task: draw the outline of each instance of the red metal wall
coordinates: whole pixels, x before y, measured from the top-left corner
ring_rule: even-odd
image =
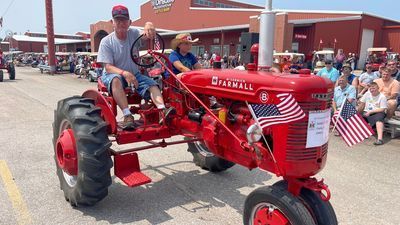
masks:
[[[397,27],[387,27],[383,29],[382,36],[382,46],[388,47],[392,51],[396,52],[400,52],[400,26],[395,26]]]
[[[32,42],[18,41],[12,40],[11,43],[12,48],[17,49],[20,51],[29,52],[43,52],[44,50],[43,46],[47,44],[48,43],[36,42]]]
[[[385,21],[383,19],[372,17],[367,15],[363,15],[361,23],[360,38],[359,46],[361,45],[362,31],[362,29],[370,29],[375,31],[374,34],[374,46],[372,47],[385,47],[387,46],[383,46],[382,39],[382,30]]]
[[[315,37],[313,45],[314,49],[318,49],[319,43],[322,38],[323,43],[320,48],[328,48],[343,49],[346,54],[350,52],[354,53],[359,51],[359,45],[360,24],[360,20],[351,20],[349,21],[323,22],[315,24]],[[334,41],[335,37],[337,41],[335,46]]]
[[[314,45],[315,41],[315,25],[310,25],[312,26],[304,27],[294,27],[293,31],[293,35],[292,38],[293,42],[298,42],[299,44],[299,50],[298,52],[302,53],[307,54],[311,51],[312,51],[316,49]],[[307,37],[304,39],[296,38],[295,35],[304,35]]]

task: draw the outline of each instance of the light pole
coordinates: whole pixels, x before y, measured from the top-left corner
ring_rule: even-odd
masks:
[[[48,44],[47,42],[48,48],[48,61],[50,68],[50,74],[54,74],[56,69],[55,64],[55,51],[54,32],[53,19],[52,0],[47,0],[45,1],[46,15],[46,22],[47,34],[47,38]]]
[[[271,67],[273,62],[274,39],[275,23],[275,14],[272,10],[272,0],[266,0],[266,5],[265,10],[261,13],[260,18],[260,23],[259,42],[258,65],[258,69],[263,70],[261,69],[266,69]]]

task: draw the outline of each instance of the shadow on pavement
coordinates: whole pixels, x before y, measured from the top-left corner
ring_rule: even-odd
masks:
[[[150,166],[144,169],[144,173],[154,172],[163,176],[159,181],[134,188],[130,188],[119,183],[114,182],[109,189],[109,195],[102,201],[92,207],[76,208],[86,215],[92,216],[98,221],[105,220],[112,224],[117,223],[130,223],[144,220],[154,224],[162,223],[173,219],[168,210],[179,207],[188,212],[194,213],[200,210],[210,210],[228,205],[241,213],[246,196],[240,193],[239,189],[244,188],[253,188],[257,185],[264,185],[265,182],[271,179],[271,175],[259,170],[250,171],[243,167],[237,165],[223,172],[217,173],[204,172],[200,170],[184,171],[175,169],[177,164],[192,163],[188,161],[183,161],[155,167]],[[174,165],[174,169],[170,168]]]

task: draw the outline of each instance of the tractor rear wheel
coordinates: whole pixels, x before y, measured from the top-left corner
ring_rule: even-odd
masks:
[[[235,163],[230,162],[215,155],[207,148],[203,142],[199,141],[196,142],[188,143],[188,151],[192,153],[193,157],[193,161],[195,164],[203,169],[208,170],[212,172],[219,172],[224,171],[235,165]]]
[[[310,212],[315,220],[317,225],[337,225],[338,223],[336,215],[332,206],[329,201],[323,201],[319,195],[314,191],[304,188],[300,191],[299,200],[304,203],[306,207]],[[283,190],[287,190],[287,182],[284,180],[282,180],[272,185]]]
[[[101,116],[101,109],[95,106],[92,99],[75,96],[59,101],[54,115],[53,132],[53,141],[55,152],[55,157],[57,172],[60,182],[60,188],[63,190],[65,198],[72,206],[93,205],[108,195],[108,188],[112,182],[110,174],[110,170],[113,165],[109,151],[111,144],[108,138],[107,125],[103,120]]]
[[[8,68],[9,76],[10,81],[11,80],[15,80],[15,74],[16,76],[15,72],[15,68],[11,63],[11,66],[10,64]]]
[[[244,225],[263,224],[286,225],[288,224],[293,225],[315,225],[314,221],[310,213],[304,205],[304,204],[287,191],[273,186],[265,186],[257,189],[250,193],[245,202],[243,218]]]
[[[0,82],[3,82],[3,75],[4,77],[3,72],[0,68]]]

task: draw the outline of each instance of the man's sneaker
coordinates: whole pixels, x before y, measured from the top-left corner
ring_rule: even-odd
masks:
[[[160,117],[159,124],[163,124],[164,120],[163,121],[164,117],[166,119],[166,123],[169,123],[171,119],[171,116],[176,114],[176,109],[174,107],[170,107],[168,108],[164,108],[161,113],[164,115],[160,115]]]
[[[384,144],[382,140],[381,139],[377,139],[374,143],[374,145],[383,145]]]
[[[124,116],[124,119],[122,123],[121,124],[122,129],[125,130],[133,130],[135,128],[134,123],[134,118],[132,114]]]

